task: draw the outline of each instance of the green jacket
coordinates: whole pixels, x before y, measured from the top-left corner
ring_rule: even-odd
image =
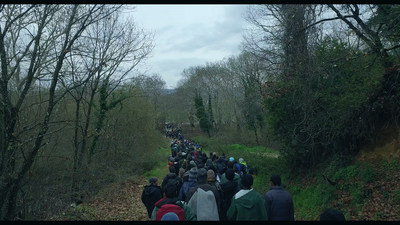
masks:
[[[196,215],[192,212],[192,210],[188,207],[186,203],[182,201],[176,201],[176,203],[175,204],[183,208],[185,216],[185,221],[197,221]],[[152,213],[151,217],[151,221],[155,221],[157,211],[160,209],[160,205],[156,204],[159,203],[163,200],[165,201],[165,197],[158,202],[156,203]],[[166,205],[167,204],[171,204],[171,202],[165,202]],[[162,203],[161,205],[163,205]]]
[[[234,220],[238,221],[245,220],[267,220],[267,215],[264,203],[263,197],[256,191],[252,189],[248,190],[242,189],[232,197],[231,204],[227,212],[227,220]]]
[[[233,180],[237,182],[239,184],[239,188],[241,184],[241,179],[240,175],[235,172],[234,178]],[[222,173],[220,184],[226,183],[228,180],[226,177],[226,176],[225,172],[223,175]]]

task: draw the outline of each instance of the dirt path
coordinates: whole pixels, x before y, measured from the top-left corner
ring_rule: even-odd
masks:
[[[95,220],[106,221],[149,221],[146,209],[144,205],[141,201],[141,196],[144,186],[147,182],[147,178],[143,177],[139,177],[134,179],[129,179],[123,182],[114,184],[111,185],[97,194],[94,198],[75,207],[72,207],[61,215],[55,218],[51,218],[50,220],[78,220],[91,221]]]

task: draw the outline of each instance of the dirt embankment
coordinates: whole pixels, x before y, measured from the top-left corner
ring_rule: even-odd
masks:
[[[77,206],[72,206],[65,212],[61,215],[48,219],[58,221],[63,220],[104,221],[147,221],[149,220],[145,206],[141,201],[141,196],[144,186],[148,182],[146,177],[139,177],[134,179],[130,179],[120,183],[113,184],[103,190],[91,199]]]

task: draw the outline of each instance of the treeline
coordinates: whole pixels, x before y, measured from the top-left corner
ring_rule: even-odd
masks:
[[[161,90],[165,84],[156,74],[151,77],[141,75],[129,80],[137,71],[137,66],[145,60],[153,48],[152,35],[139,28],[128,18],[122,18],[122,11],[130,6],[111,5],[0,5],[0,61],[1,65],[0,92],[1,96],[0,121],[0,220],[31,219],[45,219],[63,211],[72,204],[78,204],[107,184],[144,172],[152,168],[156,150],[162,145],[162,136],[156,129],[161,114],[155,112],[157,94],[147,87],[156,84]]]
[[[247,143],[251,137],[252,144],[268,146],[274,142],[281,143],[281,153],[285,158],[295,174],[311,171],[323,162],[345,163],[350,161],[361,145],[374,140],[377,133],[385,126],[398,126],[400,112],[399,73],[398,69],[400,40],[399,33],[400,5],[298,5],[259,5],[249,6],[246,17],[250,25],[248,33],[244,36],[241,54],[223,60],[185,69],[183,73],[184,77],[170,101],[176,101],[175,107],[170,110],[174,113],[174,120],[189,123],[194,127],[198,122],[200,128],[210,136],[219,138],[231,134],[229,139],[235,143]]]

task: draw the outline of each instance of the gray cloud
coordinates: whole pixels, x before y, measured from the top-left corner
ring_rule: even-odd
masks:
[[[168,87],[175,87],[178,80],[181,79],[181,74],[184,69],[192,66],[203,65],[207,62],[213,62],[221,60],[226,57],[239,53],[239,49],[246,22],[243,18],[243,14],[246,9],[247,5],[229,5],[189,6],[181,5],[164,7],[159,5],[153,6],[139,6],[137,15],[142,24],[155,31],[155,48],[147,64],[150,73],[159,73],[166,82]]]

